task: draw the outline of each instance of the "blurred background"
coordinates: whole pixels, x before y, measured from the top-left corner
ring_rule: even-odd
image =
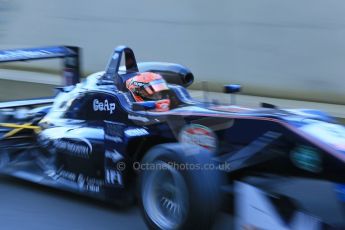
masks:
[[[118,45],[124,44],[133,48],[139,61],[155,60],[181,63],[191,68],[197,78],[193,88],[200,88],[200,81],[209,81],[211,90],[220,91],[223,84],[234,83],[242,84],[244,94],[343,104],[345,104],[345,42],[345,2],[341,0],[292,0],[288,1],[276,0],[219,0],[215,2],[202,0],[164,0],[129,1],[108,0],[96,1],[66,0],[54,1],[36,0],[32,1],[16,0],[0,0],[0,48],[17,48],[47,45],[76,45],[83,48],[83,69],[85,75],[94,71],[103,70],[113,49]],[[55,64],[44,64],[38,67],[51,70]]]
[[[338,117],[345,118],[345,13],[345,0],[219,0],[215,1],[197,0],[153,0],[137,1],[101,0],[97,1],[67,0],[52,1],[42,0],[0,0],[0,49],[18,48],[54,45],[73,45],[82,47],[82,68],[84,76],[93,72],[104,70],[113,49],[119,45],[127,45],[133,48],[138,61],[162,61],[179,63],[190,67],[197,79],[191,89],[200,89],[203,81],[209,82],[209,89],[213,91],[221,91],[223,85],[233,83],[242,84],[244,96],[239,98],[238,102],[251,106],[261,101],[271,102],[284,107],[304,107],[321,109]],[[136,208],[125,210],[115,210],[103,204],[96,203],[68,194],[60,194],[52,190],[6,178],[1,178],[0,183],[1,197],[0,220],[5,229],[110,229],[146,228]],[[58,60],[4,64],[0,64],[0,101],[20,98],[51,95],[52,89],[61,83],[62,78],[56,76],[61,67]],[[222,216],[214,229],[230,229],[231,217]],[[194,91],[194,95],[202,97],[201,91]],[[292,101],[271,98],[294,99]],[[306,104],[306,101],[319,102]]]

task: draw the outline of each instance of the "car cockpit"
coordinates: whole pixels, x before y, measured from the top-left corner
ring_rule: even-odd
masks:
[[[119,46],[114,51],[103,75],[99,79],[97,85],[112,85],[116,87],[114,89],[127,95],[131,102],[137,104],[145,100],[138,100],[133,92],[128,88],[129,80],[142,75],[158,76],[157,78],[151,78],[159,83],[159,76],[163,77],[161,80],[168,84],[168,88],[163,92],[170,99],[170,109],[178,107],[186,103],[191,100],[191,98],[185,88],[192,84],[194,77],[189,69],[181,65],[172,63],[152,62],[147,62],[137,63],[133,50],[131,48],[124,46]],[[144,84],[148,84],[144,78],[143,82],[133,82],[137,85]],[[155,98],[153,94],[146,98]],[[124,61],[124,66],[120,66],[123,59]],[[151,90],[156,89],[156,85],[152,87]],[[149,89],[146,90],[150,93]]]

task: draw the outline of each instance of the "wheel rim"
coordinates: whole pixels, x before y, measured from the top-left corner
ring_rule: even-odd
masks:
[[[161,229],[178,229],[183,223],[187,215],[188,209],[188,196],[186,184],[182,176],[175,168],[163,161],[157,161],[153,164],[157,166],[155,169],[145,173],[144,184],[142,187],[143,204],[145,211],[150,219]]]

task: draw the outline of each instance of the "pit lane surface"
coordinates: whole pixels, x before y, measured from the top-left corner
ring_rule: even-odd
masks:
[[[5,176],[0,176],[0,229],[5,230],[16,230],[20,229],[33,230],[63,230],[67,229],[76,230],[103,230],[114,229],[118,230],[125,229],[146,229],[144,222],[141,217],[139,209],[135,206],[130,208],[122,209],[94,200],[67,192],[57,190],[34,184],[17,179]],[[231,218],[226,214],[222,214],[216,224],[214,229],[231,229]]]

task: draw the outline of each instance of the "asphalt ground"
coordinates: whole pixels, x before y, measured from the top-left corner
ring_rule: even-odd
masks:
[[[37,185],[17,179],[4,176],[0,176],[0,229],[7,230],[16,230],[20,229],[33,230],[88,230],[127,229],[145,229],[144,223],[137,208],[121,209],[93,200],[73,194]]]
[[[118,230],[135,229],[147,229],[141,216],[139,209],[135,206],[127,208],[121,208],[96,200],[81,196],[71,193],[50,188],[6,176],[0,176],[0,230],[16,230],[20,229],[31,230],[109,230],[114,229]],[[232,219],[230,215],[224,213],[219,216],[213,229],[232,229]]]

